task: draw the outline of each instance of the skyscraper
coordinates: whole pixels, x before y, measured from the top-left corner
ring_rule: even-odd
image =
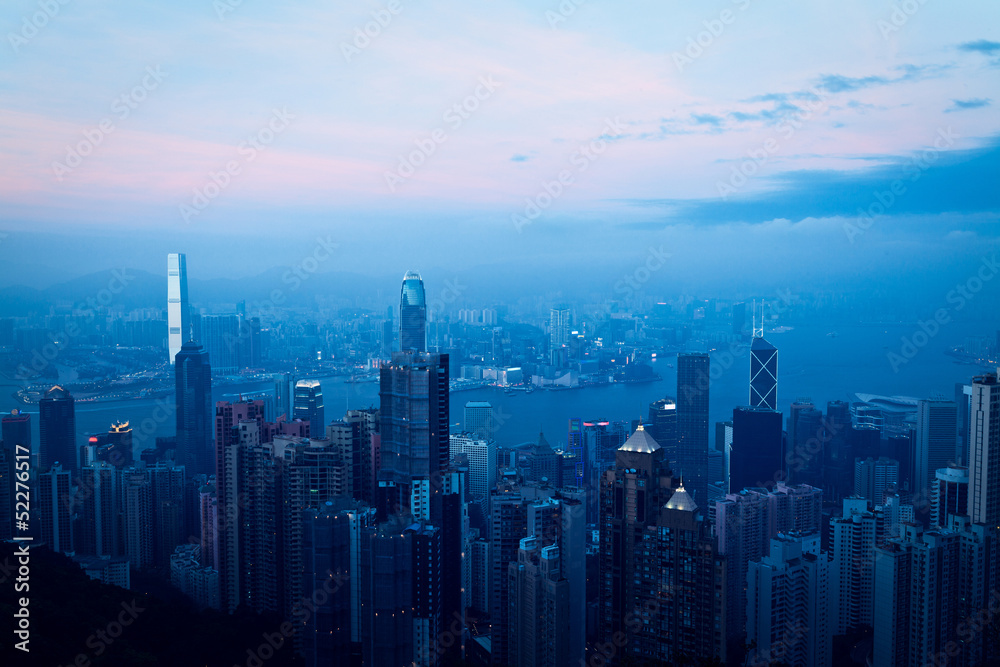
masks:
[[[395,353],[391,362],[382,366],[380,373],[381,465],[380,480],[408,485],[416,478],[425,478],[447,468],[449,456],[449,388],[448,355],[417,352]]]
[[[976,377],[973,381],[970,417],[968,462],[969,466],[969,495],[968,506],[972,522],[995,526],[1000,525],[1000,384],[998,376],[989,375]]]
[[[568,305],[560,305],[550,309],[549,335],[550,343],[550,351],[555,350],[568,344],[571,325],[571,312]]]
[[[677,408],[675,400],[667,396],[650,404],[648,414],[648,422],[644,426],[650,434],[665,450],[668,461],[674,463],[678,460],[677,415]]]
[[[778,353],[776,348],[764,339],[761,331],[760,335],[755,335],[750,345],[750,372],[749,405],[755,407],[765,407],[773,410],[777,410],[777,373]]]
[[[843,508],[841,516],[830,519],[830,533],[832,541],[833,560],[831,566],[838,589],[837,598],[836,616],[833,620],[834,634],[841,635],[873,623],[873,606],[875,547],[883,541],[884,529],[882,514],[869,510],[867,500],[862,498],[845,498],[842,503]]]
[[[685,478],[685,487],[698,503],[707,504],[707,477],[709,434],[709,410],[710,358],[707,353],[680,353],[677,360],[677,458],[668,462],[675,475]]]
[[[904,534],[875,549],[874,632],[874,665],[920,667],[937,662],[938,656],[954,654],[944,652],[949,645],[958,647],[958,609],[960,537],[949,530],[924,531],[920,525],[904,524]]]
[[[296,380],[292,374],[274,374],[275,396],[275,412],[274,417],[275,421],[283,415],[288,420],[293,419],[293,408],[294,404],[293,399]]]
[[[734,492],[751,487],[771,486],[774,482],[783,480],[785,467],[782,444],[783,438],[781,413],[764,407],[739,407],[733,410],[733,440],[730,461],[730,487]]]
[[[464,430],[473,434],[477,437],[483,439],[492,439],[494,435],[493,410],[491,403],[483,401],[471,401],[466,403],[464,411]]]
[[[9,414],[2,417],[2,436],[3,446],[14,453],[17,445],[26,446],[30,452],[31,446],[31,434],[30,415],[15,409]],[[20,453],[24,454],[23,449]]]
[[[74,399],[69,392],[57,385],[50,388],[39,402],[39,415],[40,433],[39,454],[41,469],[46,471],[56,463],[60,463],[63,471],[76,475],[78,471],[78,453],[75,441],[76,436]]]
[[[725,659],[725,620],[723,613],[724,574],[716,555],[715,542],[695,503],[682,484],[674,490],[664,449],[640,426],[617,452],[615,468],[604,473],[600,493],[599,618],[601,640],[622,647],[617,663],[645,660],[655,664],[672,664],[683,656],[689,659]]]
[[[55,463],[49,470],[38,476],[37,495],[41,528],[41,539],[55,552],[75,551],[72,515],[71,474],[69,470],[64,470],[60,463]]]
[[[916,445],[913,464],[914,472],[911,491],[926,499],[930,498],[936,471],[955,463],[955,453],[957,438],[957,405],[954,401],[939,399],[929,399],[918,401],[916,433]]]
[[[791,667],[829,667],[832,663],[832,630],[830,602],[831,590],[830,565],[826,553],[818,552],[819,536],[806,540],[801,536],[780,534],[770,542],[770,553],[760,560],[749,563],[747,578],[747,639],[752,647],[748,664],[782,664]]]
[[[569,612],[569,583],[560,571],[559,547],[555,545],[540,547],[538,537],[532,536],[521,539],[517,562],[508,565],[508,582],[510,603],[509,644],[510,665],[540,667],[569,667],[578,663],[571,658],[568,644],[572,629],[572,619]]]
[[[426,301],[424,285],[419,273],[414,271],[408,271],[404,276],[401,289],[400,302],[400,351],[426,352]]]
[[[169,360],[171,364],[175,364],[175,357],[180,351],[184,342],[189,339],[191,334],[190,327],[186,264],[186,258],[184,254],[170,253],[168,257],[167,266],[167,300],[168,342]]]
[[[325,430],[325,412],[321,384],[316,380],[299,380],[294,387],[293,410],[294,418],[310,422],[310,433],[320,438]]]
[[[453,459],[456,455],[463,454],[468,457],[469,467],[469,482],[468,487],[471,498],[476,499],[488,498],[491,490],[495,487],[496,475],[496,445],[492,439],[486,440],[469,433],[450,434],[450,455]]]
[[[942,527],[950,525],[949,515],[969,517],[968,502],[970,497],[969,486],[969,469],[963,466],[951,466],[936,471],[933,493],[932,497],[931,526]]]
[[[176,437],[178,460],[186,466],[190,474],[208,474],[213,472],[213,450],[212,446],[213,418],[211,390],[211,369],[208,353],[194,341],[186,341],[175,359]]]
[[[208,353],[212,369],[218,374],[234,374],[240,369],[240,349],[243,342],[240,318],[235,314],[203,316],[201,320],[201,332],[200,339]]]

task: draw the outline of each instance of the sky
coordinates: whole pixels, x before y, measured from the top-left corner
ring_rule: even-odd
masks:
[[[245,275],[301,259],[322,235],[332,235],[343,249],[335,268],[359,272],[453,265],[465,268],[487,263],[535,265],[566,260],[636,264],[649,249],[665,245],[679,271],[698,249],[711,249],[710,270],[762,271],[836,265],[857,273],[881,257],[974,263],[996,248],[1000,153],[1000,4],[988,1],[947,3],[938,0],[769,3],[753,0],[702,2],[502,2],[495,0],[264,3],[258,0],[212,0],[126,3],[10,0],[0,16],[0,258],[6,266],[0,285],[55,279],[110,266],[105,251],[128,254],[140,265],[161,263],[164,246],[192,253],[209,246],[217,260],[203,263],[205,278]],[[760,252],[772,252],[777,262],[753,263]]]

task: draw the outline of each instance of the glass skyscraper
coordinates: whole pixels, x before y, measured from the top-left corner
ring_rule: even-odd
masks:
[[[401,289],[400,304],[400,351],[426,352],[426,302],[424,284],[418,272],[408,271],[404,276]]]
[[[778,356],[777,349],[761,336],[755,336],[752,341],[750,349],[750,380],[749,403],[750,407],[765,407],[771,410],[777,410],[777,366]]]
[[[293,418],[310,422],[310,436],[316,438],[323,438],[325,431],[325,410],[321,386],[318,380],[300,380],[295,384],[293,402]]]
[[[213,454],[212,443],[213,417],[211,387],[211,367],[207,351],[194,341],[186,341],[175,359],[176,423],[176,446],[179,459],[195,474],[213,472]]]
[[[50,388],[39,402],[39,416],[40,432],[39,455],[42,470],[47,470],[57,463],[62,464],[62,470],[76,475],[78,471],[78,454],[75,441],[76,436],[74,399],[68,391],[57,385]]]
[[[677,441],[676,450],[676,460],[669,461],[673,473],[685,479],[685,486],[697,502],[707,504],[707,479],[709,432],[709,412],[710,358],[707,353],[680,353],[678,357],[677,369],[676,430]]]
[[[177,355],[186,339],[190,337],[190,326],[186,266],[186,258],[184,254],[172,253],[168,255],[167,278],[167,306],[169,362],[173,364]]]

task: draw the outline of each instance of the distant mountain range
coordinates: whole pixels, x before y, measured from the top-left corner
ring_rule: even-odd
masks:
[[[237,280],[227,279],[198,280],[188,279],[189,298],[196,307],[214,307],[232,305],[246,299],[249,312],[269,307],[272,297],[280,307],[308,306],[322,300],[329,304],[353,305],[361,294],[373,300],[377,298],[375,280],[369,276],[340,272],[295,275],[287,266],[268,270],[256,276]],[[127,310],[143,308],[166,308],[166,276],[132,268],[95,272],[40,289],[17,285],[0,288],[0,316],[7,317],[46,313],[55,306],[77,305],[92,302],[104,304],[120,304]],[[389,289],[393,282],[386,276],[384,288]]]

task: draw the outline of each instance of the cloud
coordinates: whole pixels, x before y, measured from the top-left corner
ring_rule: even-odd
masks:
[[[722,120],[720,117],[707,113],[705,114],[692,114],[691,118],[694,123],[702,125],[710,125],[714,127],[720,127],[722,124]]]
[[[1000,42],[997,42],[982,39],[963,43],[957,47],[961,50],[971,52],[979,52],[987,55],[991,55],[995,52],[1000,51]]]
[[[945,110],[947,112],[952,112],[980,108],[991,105],[991,100],[987,98],[974,98],[966,100],[952,99],[952,106]]]
[[[830,170],[799,170],[764,179],[772,188],[767,192],[730,197],[727,201],[719,197],[694,200],[662,199],[640,201],[628,200],[629,205],[664,209],[667,219],[700,221],[706,224],[728,223],[733,221],[758,222],[780,218],[803,219],[808,217],[857,216],[859,209],[868,209],[881,193],[885,199],[894,182],[899,181],[904,192],[894,197],[888,215],[918,215],[948,213],[973,214],[1000,212],[1000,192],[994,186],[994,176],[1000,168],[1000,137],[995,137],[989,148],[972,150],[955,150],[938,153],[916,153],[911,156],[897,156],[890,164],[853,172]]]

